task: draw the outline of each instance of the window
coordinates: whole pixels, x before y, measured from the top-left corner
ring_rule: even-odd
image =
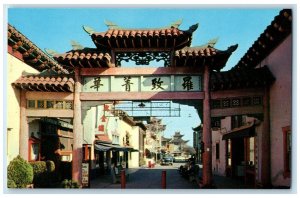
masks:
[[[232,107],[237,107],[241,106],[241,102],[239,98],[233,98],[231,102],[232,102],[232,105],[231,103]]]
[[[262,105],[262,97],[260,96],[255,96],[257,97],[253,97],[253,105]]]
[[[223,99],[222,102],[222,107],[225,108],[229,108],[230,106],[230,99]]]
[[[56,101],[55,108],[58,109],[63,109],[63,101]]]
[[[27,108],[31,108],[46,109],[65,109],[69,110],[73,109],[73,101],[71,100],[61,101],[47,100],[28,100],[27,103]]]
[[[47,101],[47,103],[46,107],[49,108],[53,108],[54,106],[54,101]]]
[[[212,100],[212,109],[216,109],[221,108],[221,100]]]
[[[248,116],[242,115],[234,115],[236,116],[231,116],[231,127],[232,129],[240,127],[244,125],[245,125],[246,121],[246,117]]]
[[[242,99],[243,103],[243,106],[250,106],[251,104],[251,97],[246,97]]]
[[[220,158],[220,144],[218,143],[216,143],[216,160],[219,160]]]
[[[35,108],[35,100],[28,100],[28,108]]]
[[[283,140],[284,162],[284,172],[283,174],[284,178],[290,178],[291,162],[291,144],[292,146],[291,131],[290,126],[287,126],[282,128],[283,134]]]
[[[38,100],[37,102],[38,108],[44,108],[44,100]]]

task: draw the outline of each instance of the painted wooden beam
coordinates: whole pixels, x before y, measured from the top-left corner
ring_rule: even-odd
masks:
[[[201,75],[202,73],[200,68],[182,67],[175,68],[171,67],[167,67],[151,68],[152,67],[146,68],[142,67],[128,68],[123,68],[117,67],[119,68],[82,68],[80,74],[82,76],[87,76],[108,75],[113,75],[117,76],[128,75],[134,76],[135,75],[154,75],[152,74],[159,75],[179,75],[181,74],[186,75],[188,74],[193,75],[197,75],[197,74]]]
[[[103,93],[87,92],[83,92],[81,93],[80,94],[80,100],[82,101],[113,100],[199,100],[204,98],[204,93],[202,92],[127,92],[129,93],[123,92],[113,92]]]

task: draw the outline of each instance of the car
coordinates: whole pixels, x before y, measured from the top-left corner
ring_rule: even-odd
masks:
[[[173,165],[173,161],[174,161],[172,156],[166,156],[162,158],[161,161],[161,165]]]

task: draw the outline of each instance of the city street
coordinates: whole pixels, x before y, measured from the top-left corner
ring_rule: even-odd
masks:
[[[128,170],[129,174],[129,178],[126,182],[126,189],[161,189],[161,179],[162,171],[166,169],[166,185],[167,189],[195,189],[199,188],[197,184],[190,182],[186,179],[182,177],[178,172],[178,167],[183,163],[174,163],[173,166],[163,166],[157,165],[153,168],[141,167],[142,168],[130,169]],[[105,175],[100,178],[100,177],[91,181],[91,188],[107,188],[120,189],[120,183],[112,184],[111,175]]]

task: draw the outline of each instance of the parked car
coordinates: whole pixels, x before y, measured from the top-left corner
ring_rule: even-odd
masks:
[[[173,161],[174,161],[172,156],[166,156],[162,158],[161,161],[161,165],[173,165]]]

